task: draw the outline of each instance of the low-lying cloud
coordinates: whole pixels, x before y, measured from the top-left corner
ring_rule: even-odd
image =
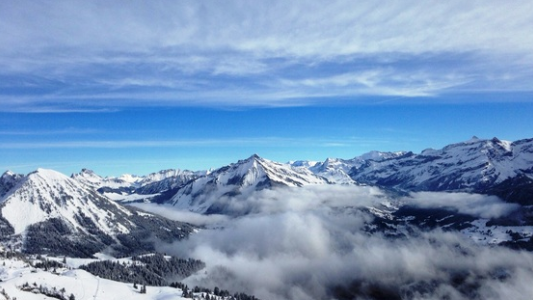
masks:
[[[195,225],[201,226],[205,225],[209,225],[226,222],[230,218],[224,215],[204,215],[188,211],[180,210],[174,208],[174,207],[166,205],[156,205],[145,203],[133,203],[128,205],[130,205],[145,211],[159,215],[172,220],[186,222]]]
[[[419,193],[413,193],[408,197],[401,198],[401,204],[416,206],[422,208],[440,208],[450,210],[452,210],[482,218],[496,218],[502,216],[507,215],[520,207],[518,204],[506,203],[497,197],[477,194],[458,193],[417,192]]]
[[[330,210],[345,207],[368,207],[390,202],[385,193],[376,187],[364,186],[319,185],[314,185],[301,188],[295,188],[283,187],[258,191],[245,191],[241,194],[236,196],[221,196],[215,195],[205,201],[215,203],[216,207],[222,210],[227,214],[239,215],[250,214],[270,214],[291,211],[298,212],[314,210],[318,209],[323,210]]]
[[[186,241],[169,246],[162,246],[164,251],[185,256],[190,256],[206,261],[206,271],[185,280],[189,286],[200,285],[250,293],[262,299],[462,299],[529,299],[533,294],[533,288],[529,283],[533,278],[533,254],[500,247],[486,247],[475,244],[458,232],[437,230],[421,231],[413,227],[406,237],[393,238],[382,232],[370,233],[367,229],[374,219],[368,208],[373,207],[386,211],[402,204],[423,207],[451,207],[459,212],[480,217],[498,217],[516,208],[501,202],[498,198],[465,194],[420,193],[394,199],[378,189],[370,187],[347,187],[332,186],[266,190],[249,194],[246,199],[239,197],[220,199],[233,213],[241,209],[246,215],[226,220],[222,227],[202,230]]]

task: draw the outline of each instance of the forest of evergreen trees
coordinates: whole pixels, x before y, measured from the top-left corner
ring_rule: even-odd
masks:
[[[232,295],[229,291],[220,289],[216,287],[212,290],[202,287],[195,286],[192,290],[186,285],[180,282],[174,282],[169,285],[172,287],[182,289],[183,293],[182,297],[186,298],[198,298],[208,300],[260,300],[254,296],[249,295],[242,293],[235,293]],[[199,297],[195,297],[195,294],[200,296]]]
[[[102,278],[123,282],[160,286],[169,285],[169,280],[174,280],[177,278],[184,278],[189,276],[205,267],[205,264],[199,260],[178,258],[172,256],[168,258],[159,252],[152,255],[134,256],[131,263],[123,263],[106,260],[94,262],[80,266],[80,268]]]
[[[133,256],[131,263],[111,261],[107,260],[99,261],[80,266],[80,268],[102,278],[123,282],[133,283],[135,288],[139,288],[140,293],[146,293],[146,285],[161,286],[169,286],[182,289],[184,298],[194,298],[194,295],[200,295],[200,299],[219,300],[258,300],[256,297],[240,293],[231,294],[229,291],[220,289],[216,287],[212,290],[197,286],[192,289],[180,282],[172,281],[181,278],[185,278],[204,268],[205,264],[199,260],[178,258],[173,256],[166,256],[160,253],[156,253],[151,255],[137,256]]]

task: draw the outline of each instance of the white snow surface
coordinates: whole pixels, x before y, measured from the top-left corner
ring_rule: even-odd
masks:
[[[178,187],[196,178],[207,175],[208,171],[194,171],[175,169],[164,170],[146,175],[147,176],[140,176],[127,174],[117,177],[102,177],[90,170],[83,169],[80,173],[72,174],[71,177],[82,184],[95,190],[102,188],[106,190],[104,194],[109,198],[121,202],[126,202],[147,199],[152,197],[160,192]]]
[[[512,231],[520,234],[526,239],[530,239],[533,235],[533,226],[487,226],[486,224],[490,219],[478,219],[470,223],[474,226],[461,230],[461,233],[466,236],[473,240],[475,243],[483,245],[496,245],[502,242],[512,240],[512,238],[508,232]]]
[[[207,175],[207,171],[194,171],[175,169],[170,169],[148,174],[145,176],[140,176],[128,174],[124,174],[118,177],[101,177],[91,170],[84,169],[79,173],[74,173],[71,177],[81,183],[96,189],[103,187],[115,188],[130,187],[138,188],[143,186],[175,177],[198,177]]]
[[[141,294],[138,289],[134,289],[132,283],[122,283],[97,277],[83,270],[76,269],[72,270],[64,269],[58,270],[57,274],[33,268],[26,263],[16,259],[0,259],[0,290],[5,290],[6,294],[13,298],[24,300],[41,300],[45,299],[52,300],[57,299],[29,291],[22,291],[19,287],[26,283],[33,285],[34,282],[37,286],[41,285],[50,289],[54,288],[59,291],[64,288],[66,297],[73,294],[76,300],[92,300],[96,299],[107,300],[122,300],[126,299],[137,300],[181,300],[183,291],[179,289],[168,287],[147,286],[147,290],[146,294]]]
[[[315,174],[324,178],[333,183],[342,184],[357,184],[349,175],[353,168],[359,168],[370,160],[375,161],[380,161],[388,159],[400,157],[406,153],[405,151],[391,152],[372,151],[350,159],[328,158],[323,162],[319,163],[309,164],[309,169]],[[305,165],[304,163],[300,163],[301,165]]]
[[[123,226],[117,226],[114,214],[103,206],[109,205],[116,207],[115,211],[125,215],[130,215],[131,213],[114,202],[70,178],[56,171],[44,169],[40,169],[28,175],[16,190],[2,199],[1,211],[3,216],[14,228],[16,234],[23,233],[28,226],[52,218],[58,217],[68,222],[75,231],[79,230],[84,231],[83,227],[78,221],[76,217],[82,213],[89,218],[104,232],[108,234],[125,233],[130,231]]]

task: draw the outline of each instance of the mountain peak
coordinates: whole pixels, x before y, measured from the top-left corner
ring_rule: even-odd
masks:
[[[254,154],[250,156],[250,157],[246,159],[247,161],[254,160],[263,160],[259,155],[254,153]]]
[[[96,173],[92,170],[85,168],[83,168],[80,173],[81,174],[90,174],[92,175]]]
[[[13,172],[8,170],[8,171],[4,172],[2,176],[0,178],[0,198],[6,195],[13,188],[20,182],[24,179],[24,175],[20,174],[17,174]]]
[[[1,177],[4,177],[16,175],[15,174],[13,171],[9,170],[8,170],[4,172]]]
[[[37,170],[28,174],[28,178],[32,178],[37,176],[44,179],[54,180],[58,180],[62,181],[67,179],[69,178],[65,175],[61,173],[51,169],[38,168]]]
[[[254,154],[249,157],[248,158],[239,160],[235,165],[241,165],[253,163],[258,162],[265,162],[266,160],[261,157],[258,154]],[[250,166],[252,166],[251,164]]]
[[[290,165],[271,161],[254,154],[248,158],[218,169],[206,176],[202,177],[190,182],[179,190],[177,194],[168,201],[175,206],[199,212],[217,213],[225,209],[223,203],[218,200],[226,196],[234,196],[242,194],[249,194],[255,191],[271,188],[275,186],[283,186],[292,187],[316,184],[327,184],[326,180],[313,174],[312,172],[305,168],[297,168]]]
[[[474,135],[470,139],[465,141],[461,143],[453,144],[452,145],[469,144],[473,144],[478,143],[484,141],[484,139],[480,139],[480,138]]]
[[[64,217],[75,231],[84,226],[85,219],[77,217],[80,210],[84,216],[91,218],[92,223],[106,233],[116,232],[122,230],[114,227],[113,223],[105,222],[103,216],[107,215],[103,210],[110,207],[117,208],[117,205],[110,200],[98,194],[93,190],[85,187],[71,178],[57,171],[40,168],[28,175],[12,193],[6,195],[4,203],[0,211],[2,215],[13,227],[16,234],[22,233],[31,225],[56,217]],[[125,209],[121,209],[123,215],[128,214]],[[23,216],[20,212],[24,212]]]

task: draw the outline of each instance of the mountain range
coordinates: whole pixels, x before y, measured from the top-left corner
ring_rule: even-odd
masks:
[[[170,282],[175,276],[159,274],[160,268],[169,271],[168,261],[180,262],[186,282],[214,287],[216,283],[253,293],[262,293],[264,275],[249,274],[250,265],[269,265],[261,270],[276,269],[286,282],[269,290],[265,299],[299,299],[282,293],[273,297],[272,291],[292,290],[294,286],[305,287],[304,292],[314,296],[316,282],[325,287],[325,294],[337,299],[410,299],[417,295],[437,295],[442,285],[466,299],[483,299],[484,282],[502,284],[522,275],[515,269],[527,264],[525,250],[533,252],[533,138],[512,142],[474,137],[468,141],[452,144],[440,149],[427,149],[418,154],[408,151],[386,152],[375,151],[352,158],[328,158],[321,162],[303,160],[281,163],[254,155],[214,170],[200,171],[169,169],[142,176],[103,177],[88,169],[68,176],[53,170],[39,169],[26,175],[6,171],[0,178],[0,244],[12,252],[0,250],[2,254],[21,252],[25,260],[45,263],[43,272],[20,265],[16,271],[4,266],[1,284],[12,295],[28,296],[26,289],[38,289],[21,280],[42,281],[45,275],[44,286],[55,286],[53,282],[94,282],[92,297],[112,291],[99,288],[100,277],[130,283],[136,272],[144,274],[143,283]],[[220,295],[215,288],[209,297],[203,288],[189,293],[185,284],[179,283],[180,290],[150,287],[149,299],[160,299],[159,294],[178,299],[198,298],[207,300]],[[85,266],[93,275],[77,270],[71,271],[52,263],[63,272],[64,281],[54,281],[46,269],[46,256],[57,260],[92,261],[92,265]],[[487,265],[485,256],[520,257],[485,270],[483,266],[472,275],[471,259],[481,266]],[[396,270],[397,262],[415,260],[414,266],[421,261],[429,261],[420,271],[434,276],[427,281],[419,277],[418,270],[407,267]],[[371,266],[382,264],[377,277],[353,275],[353,270],[364,264]],[[450,254],[465,265],[456,270],[447,262],[434,264],[432,260]],[[183,253],[201,260],[181,260],[154,253],[162,250]],[[134,287],[109,280],[108,285],[146,299]],[[303,261],[296,271],[287,269],[287,262],[279,257],[290,257],[290,261]],[[155,263],[153,270],[137,262],[140,256]],[[331,281],[314,275],[325,271],[331,276],[344,275]],[[184,222],[185,217],[202,221],[194,225]],[[258,299],[241,294],[230,299]],[[404,278],[395,284],[381,278]],[[73,292],[77,297],[86,298],[85,291]],[[14,264],[16,260],[3,258],[5,263]]]
[[[169,204],[181,208],[203,213],[221,209],[210,209],[215,198],[236,196],[247,192],[278,187],[297,187],[320,184],[361,185],[371,185],[402,192],[425,191],[466,192],[496,195],[509,202],[525,204],[533,204],[532,200],[526,196],[531,189],[531,183],[533,176],[533,139],[526,139],[513,142],[503,141],[496,138],[490,139],[481,139],[474,137],[467,141],[449,145],[439,150],[427,149],[418,154],[406,151],[390,152],[373,151],[350,159],[329,158],[322,162],[302,161],[279,163],[254,155],[248,158],[215,170],[195,172],[189,171],[169,170],[139,178],[135,182],[113,178],[98,178],[96,185],[99,191],[116,200],[137,201],[142,200]],[[83,183],[82,177],[94,173],[86,170],[71,177]]]
[[[69,245],[62,247],[65,253],[81,256],[89,256],[100,251],[134,252],[136,248],[152,247],[140,241],[139,236],[155,235],[166,241],[178,240],[187,236],[194,230],[192,226],[140,211],[126,204],[135,202],[154,203],[202,214],[214,214],[241,215],[247,213],[232,210],[225,200],[241,196],[239,201],[247,201],[245,196],[253,192],[271,189],[324,185],[371,185],[399,193],[427,191],[480,193],[498,196],[508,202],[514,202],[525,206],[533,204],[533,138],[511,142],[494,139],[481,139],[474,137],[467,141],[449,145],[439,150],[427,149],[418,154],[406,151],[392,152],[373,152],[349,159],[337,159],[329,158],[322,162],[299,161],[286,163],[275,162],[255,155],[215,170],[205,171],[166,170],[144,176],[124,175],[120,177],[102,177],[87,168],[69,177],[52,170],[39,169],[27,175],[22,175],[7,171],[0,178],[0,229],[3,240],[10,240],[12,245],[29,252],[51,251],[52,244],[43,247],[44,240],[55,240],[57,245]]]

